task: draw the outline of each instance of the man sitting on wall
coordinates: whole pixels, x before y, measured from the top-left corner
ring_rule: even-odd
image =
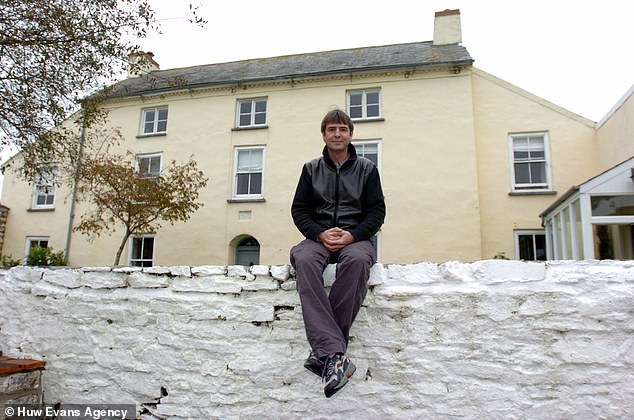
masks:
[[[325,383],[324,392],[327,397],[331,397],[345,385],[356,369],[346,354],[351,326],[367,293],[367,284],[371,267],[376,261],[376,251],[370,240],[383,224],[386,210],[378,170],[370,160],[357,156],[355,148],[351,143],[354,127],[351,119],[345,112],[337,109],[327,113],[321,123],[321,132],[325,145],[322,156],[306,163],[303,167],[292,204],[291,212],[295,224],[306,239],[291,249],[291,263],[296,268],[298,288],[307,338],[312,350],[304,365],[310,371],[321,376]],[[336,279],[328,296],[323,285],[323,271],[329,263],[336,263]]]

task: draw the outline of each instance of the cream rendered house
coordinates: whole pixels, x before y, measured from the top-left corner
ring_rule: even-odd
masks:
[[[156,171],[168,160],[186,160],[192,154],[210,181],[200,196],[205,205],[186,223],[167,225],[153,234],[130,240],[125,265],[288,264],[288,249],[302,239],[290,217],[290,204],[303,163],[319,155],[323,146],[319,125],[323,115],[335,106],[346,109],[355,120],[354,141],[359,153],[378,163],[387,205],[387,219],[376,239],[380,261],[387,263],[486,259],[502,253],[511,258],[546,258],[546,239],[539,214],[567,190],[597,173],[600,167],[594,123],[473,67],[473,60],[461,42],[459,11],[437,12],[433,41],[303,54],[159,71],[150,55],[148,73],[133,75],[117,84],[104,107],[110,111],[110,124],[121,129],[126,141],[121,148],[137,154],[141,170]],[[2,254],[23,257],[31,245],[41,243],[58,250],[68,249],[69,265],[111,265],[120,238],[116,235],[90,240],[72,231],[87,203],[76,203],[74,220],[71,216],[72,193],[64,187],[49,189],[28,186],[7,168],[1,201],[9,210]]]

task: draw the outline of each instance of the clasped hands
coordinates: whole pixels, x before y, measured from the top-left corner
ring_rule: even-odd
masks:
[[[355,240],[354,236],[349,232],[338,227],[334,227],[329,229],[322,232],[318,235],[318,241],[324,245],[326,249],[332,252],[335,252],[340,250],[346,246],[354,242]]]

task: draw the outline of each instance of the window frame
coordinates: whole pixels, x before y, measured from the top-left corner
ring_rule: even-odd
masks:
[[[40,242],[45,241],[47,242],[46,247],[42,247],[44,248],[48,248],[50,243],[50,237],[48,236],[39,236],[35,235],[33,236],[27,236],[26,238],[25,249],[24,261],[26,262],[28,258],[30,251],[31,250],[33,246],[38,245],[39,245]],[[35,242],[38,242],[35,245],[34,244]]]
[[[266,152],[266,147],[262,145],[256,146],[240,146],[234,148],[233,180],[232,197],[235,200],[241,200],[264,199],[264,188]],[[238,175],[244,173],[257,173],[259,172],[252,171],[238,172],[239,153],[248,150],[262,150],[262,155],[260,171],[261,176],[260,187],[260,194],[238,194]]]
[[[513,231],[514,239],[514,252],[516,260],[531,261],[546,261],[548,258],[548,245],[546,235],[547,233],[545,229],[518,229]],[[519,242],[520,236],[532,236],[533,244],[533,250],[535,258],[531,260],[526,259],[522,259],[520,253],[520,244]],[[544,237],[544,259],[542,260],[537,259],[537,250],[535,238],[536,235],[540,235]]]
[[[547,193],[553,191],[553,186],[551,172],[550,139],[548,131],[541,131],[537,132],[526,132],[512,133],[508,135],[508,144],[510,168],[511,191],[514,193],[530,193],[543,192]],[[543,147],[544,157],[543,159],[546,182],[540,183],[530,182],[532,183],[517,184],[515,177],[516,162],[514,153],[515,151],[515,140],[523,138],[535,137],[542,136],[543,140]]]
[[[44,183],[40,174],[37,175],[37,179],[34,186],[31,208],[34,209],[55,209],[57,187],[56,182],[56,166],[52,165],[42,170],[47,172],[51,175],[51,179]],[[38,198],[42,196],[46,197],[44,204],[38,204]],[[46,203],[48,197],[52,197],[52,203]],[[43,193],[39,193],[43,189],[51,190]]]
[[[148,173],[149,176],[155,177],[160,175],[163,169],[163,155],[162,151],[157,153],[153,153],[137,154],[135,158],[136,164],[136,171],[141,174],[145,174],[141,170],[141,164],[140,160],[146,158],[150,159],[158,157],[159,159],[159,172],[156,174],[149,172]],[[151,159],[149,167],[151,169]]]
[[[383,120],[382,90],[379,86],[374,88],[355,89],[346,91],[346,109],[349,116],[350,114],[352,121],[362,121]],[[354,94],[362,94],[362,99],[361,103],[362,117],[352,117],[350,96]],[[374,93],[378,93],[378,115],[374,116],[368,117],[368,108],[367,97],[368,93]]]
[[[155,234],[134,234],[136,235],[131,235],[128,241],[128,265],[132,267],[150,267],[154,266],[154,263],[156,251],[156,245],[157,243]],[[143,265],[143,262],[148,261],[147,259],[143,258],[143,254],[144,248],[141,249],[141,258],[133,259],[133,255],[134,241],[140,239],[143,241],[142,246],[143,248],[145,246],[144,241],[149,238],[153,238],[152,247],[152,255],[149,261],[151,265]],[[135,264],[135,262],[139,262],[142,264]]]
[[[149,107],[141,109],[141,117],[139,131],[139,136],[142,137],[165,135],[167,134],[167,129],[169,117],[169,109],[168,105],[163,105],[161,106]],[[155,117],[153,121],[153,129],[149,132],[145,132],[146,122],[146,114],[151,111],[155,111]],[[158,130],[158,125],[160,121],[164,121],[159,119],[159,112],[162,110],[168,111],[165,120],[165,130],[161,131]]]
[[[257,97],[251,98],[238,99],[236,103],[236,107],[235,122],[234,127],[237,129],[262,128],[268,127],[268,113],[269,109],[268,102],[268,97]],[[256,114],[262,114],[262,112],[258,113],[256,110],[256,102],[265,102],[264,123],[256,123]],[[241,114],[241,104],[251,102],[251,111],[247,114]],[[241,125],[241,115],[249,115],[250,119],[249,124]]]

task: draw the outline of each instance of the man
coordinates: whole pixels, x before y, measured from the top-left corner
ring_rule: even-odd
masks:
[[[338,108],[326,114],[321,123],[321,132],[325,145],[322,156],[306,163],[303,167],[292,204],[291,212],[295,224],[306,239],[291,249],[291,263],[296,268],[298,288],[307,338],[312,350],[304,365],[310,371],[321,376],[325,383],[324,392],[327,397],[331,397],[345,385],[356,369],[346,354],[350,328],[367,293],[367,283],[371,267],[376,261],[376,251],[370,241],[382,225],[385,217],[385,205],[378,170],[372,162],[357,155],[351,143],[354,126],[349,116]],[[323,271],[329,263],[336,263],[336,279],[328,296],[323,284]]]

